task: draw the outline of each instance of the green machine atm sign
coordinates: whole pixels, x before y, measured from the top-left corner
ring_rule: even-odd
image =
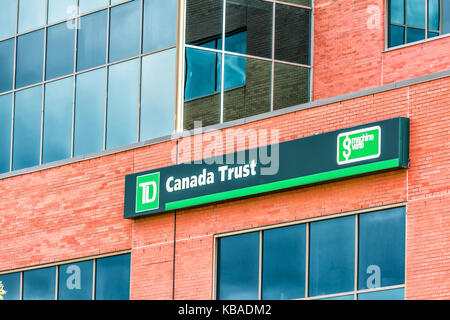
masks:
[[[386,120],[334,131],[223,155],[190,163],[185,163],[127,175],[125,179],[124,218],[137,218],[192,207],[297,188],[392,170],[409,168],[409,118],[394,118]],[[276,169],[267,174],[268,165],[262,154],[271,154],[272,160],[276,158]],[[232,163],[228,159],[241,159]]]

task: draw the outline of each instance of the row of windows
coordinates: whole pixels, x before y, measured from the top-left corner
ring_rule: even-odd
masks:
[[[218,299],[266,299],[271,300],[313,298],[340,299],[404,299],[405,263],[405,207],[373,212],[254,232],[218,238],[217,257],[217,288],[216,295]]]
[[[133,0],[125,3],[44,28],[17,36],[0,42],[0,93],[9,91],[15,88],[22,88],[44,81],[64,76],[103,65],[109,62],[113,62],[137,56],[142,53],[153,52],[176,45],[177,7],[177,0],[162,1],[154,0]],[[42,5],[43,1],[27,1],[21,0],[27,10],[34,5]],[[58,11],[71,6],[65,1],[57,4]],[[36,9],[29,12],[29,19],[41,11]],[[98,1],[92,9],[100,5],[102,1]],[[141,26],[141,14],[143,14],[142,29]],[[49,5],[49,18],[51,8],[56,8]],[[30,29],[37,27],[33,24]],[[120,1],[112,1],[113,4]]]
[[[6,294],[2,297],[6,300],[117,300],[128,300],[130,288],[130,254],[120,255],[55,266],[8,274],[0,275],[0,280],[3,284]]]
[[[96,152],[171,134],[174,123],[176,49],[174,48],[76,75],[0,96],[0,173],[21,169],[68,158]]]

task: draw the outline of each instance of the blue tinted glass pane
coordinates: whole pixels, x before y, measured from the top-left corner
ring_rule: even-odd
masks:
[[[77,65],[77,69],[78,71],[105,64],[106,60],[107,17],[107,11],[105,10],[96,13],[81,17],[79,22],[80,24],[78,32]]]
[[[0,42],[0,93],[7,91],[12,90],[13,86],[14,51],[14,47],[15,43],[14,39],[4,41]]]
[[[128,253],[127,255],[123,255],[99,259],[97,260],[96,267],[96,300],[129,300],[130,282],[130,256]]]
[[[244,31],[226,37],[225,40],[225,45],[226,51],[230,51],[244,54],[246,53],[247,41],[247,33],[248,32]]]
[[[438,0],[428,0],[428,26],[429,30],[439,31],[440,19],[440,1]]]
[[[228,300],[232,299],[241,300],[254,300],[258,299],[259,264],[259,244],[260,232],[256,232],[246,234],[221,238],[219,245],[219,254],[218,297],[221,300]]]
[[[169,47],[176,44],[177,28],[177,0],[167,0],[163,1],[157,0],[144,0],[144,12],[143,35],[143,53]]]
[[[75,35],[75,29],[68,28],[66,23],[62,23],[51,27],[47,29],[47,44],[46,67],[46,79],[51,79],[73,73],[74,69],[74,57]]]
[[[7,293],[1,296],[5,300],[20,300],[20,273],[14,273],[12,274],[0,275],[0,283],[1,281],[3,285],[3,289]]]
[[[75,117],[74,140],[74,155],[76,156],[96,152],[103,149],[104,126],[105,106],[105,89],[106,73],[104,68],[78,75],[76,81],[76,96]]]
[[[404,300],[404,288],[400,288],[398,289],[386,290],[382,291],[370,292],[366,293],[358,294],[358,300]]]
[[[309,295],[312,296],[336,293],[350,291],[354,290],[355,244],[355,216],[334,219],[311,223],[310,228],[310,264],[309,287]]]
[[[55,300],[56,284],[56,267],[48,267],[50,268],[39,269],[35,270],[27,271],[23,273],[23,300]]]
[[[404,284],[405,262],[405,208],[396,208],[387,210],[360,215],[359,232],[359,289],[369,289],[400,284]]]
[[[422,40],[425,39],[425,30],[423,29],[407,28],[407,43],[409,43]]]
[[[39,27],[45,24],[46,8],[46,0],[19,0],[19,20],[18,29],[19,33],[31,30]]]
[[[140,1],[135,0],[125,4],[115,7],[111,9],[110,28],[110,34],[109,61],[116,61],[138,55],[139,51],[140,31]]]
[[[221,55],[211,52],[189,48],[186,48],[186,73],[185,96],[185,100],[192,99],[211,94],[220,90],[216,81],[218,77],[216,71],[217,67],[220,62]]]
[[[166,135],[170,135],[174,129],[175,99],[175,89],[176,49],[169,50],[160,52],[143,57],[142,64],[142,87],[140,129],[140,141],[144,141],[150,139]]]
[[[44,42],[44,29],[42,29],[37,31],[18,37],[17,52],[16,81],[16,87],[18,88],[34,84],[42,81],[43,79]]]
[[[73,87],[73,77],[64,79],[46,84],[45,93],[44,120],[43,156],[43,163],[65,159],[71,156],[72,119]]]
[[[137,141],[138,102],[139,72],[139,60],[135,59],[130,61],[114,65],[109,68],[108,93],[107,126],[107,130],[106,145],[107,149],[121,146],[138,142]]]
[[[11,136],[12,107],[12,97],[11,93],[6,95],[0,96],[0,173],[4,173],[10,171],[10,158]]]
[[[432,32],[428,32],[428,38],[431,38],[439,36],[439,33]]]
[[[342,295],[344,296],[331,297],[327,298],[317,299],[318,300],[354,300],[354,295]]]
[[[93,270],[93,260],[63,265],[59,267],[58,297],[59,300],[92,300]]]
[[[292,299],[301,298],[305,296],[305,276],[306,254],[306,225],[294,226],[264,231],[263,236],[263,269],[262,298],[267,300]]]
[[[395,25],[391,25],[390,27],[389,42],[389,47],[392,47],[402,45],[404,44],[404,35],[405,29],[404,27],[400,27]]]
[[[77,12],[77,0],[49,0],[48,5],[48,23],[50,24],[54,23],[58,21],[64,20],[75,17]]]
[[[442,27],[441,34],[445,34],[450,33],[450,2],[448,1],[442,1]]]
[[[79,0],[79,10],[80,14],[82,14],[88,12],[104,7],[108,5],[108,0]]]
[[[0,20],[0,39],[8,37],[14,35],[16,31],[16,16],[17,6],[16,1],[1,1]]]
[[[246,82],[246,64],[247,58],[238,56],[230,55],[225,55],[224,82],[224,90],[231,89],[237,87],[244,86]],[[220,85],[220,66],[219,64],[218,73],[218,78],[217,80]]]
[[[405,8],[404,4],[405,0],[390,0],[390,19],[392,23],[404,24],[405,22]]]
[[[425,17],[426,1],[422,0],[407,0],[406,21],[407,26],[412,26],[421,28],[425,28]]]
[[[41,119],[42,87],[38,86],[17,92],[15,96],[14,127],[13,160],[13,170],[17,170],[38,165],[40,161],[40,148],[41,126]]]

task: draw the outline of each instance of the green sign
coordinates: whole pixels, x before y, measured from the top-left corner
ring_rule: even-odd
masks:
[[[338,142],[337,151],[338,149],[337,160],[338,164],[341,165],[370,159],[379,158],[381,151],[381,129],[379,125],[374,127],[366,128],[358,130],[346,132],[339,134],[337,144]]]
[[[152,210],[159,209],[160,178],[160,172],[148,174],[146,175],[138,176],[136,180],[136,213]]]

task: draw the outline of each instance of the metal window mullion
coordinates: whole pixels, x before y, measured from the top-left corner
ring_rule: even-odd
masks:
[[[11,104],[12,102],[11,124],[11,128],[10,149],[10,171],[13,171],[13,155],[14,147],[13,149],[14,141],[14,131],[15,109],[15,94],[16,96],[15,88],[16,78],[17,56],[18,38],[16,35],[14,38],[14,56],[13,77],[13,84],[12,99]]]
[[[92,284],[92,300],[95,300],[96,288],[96,267],[97,259],[93,259],[93,270],[92,275],[93,273]]]
[[[226,19],[226,0],[223,0],[222,21],[222,32],[221,37],[222,41],[221,58],[222,59],[221,64],[221,81],[220,86],[221,84],[220,95],[220,116],[219,123],[223,123],[224,115],[224,81],[225,59],[225,53],[224,55],[225,47],[225,41]]]
[[[75,157],[74,156],[75,138],[75,115],[76,93],[77,64],[78,50],[78,31],[81,24],[81,19],[79,16],[79,0],[76,0],[76,8],[77,12],[75,13],[74,22],[75,41],[74,46],[73,71],[73,90],[72,95],[73,93],[72,100],[72,120],[71,141],[71,158]]]
[[[359,236],[359,214],[355,215],[355,245],[354,270],[354,289],[355,301],[356,299],[356,293],[358,290],[358,260],[359,256],[358,252],[359,248],[358,244]]]
[[[313,65],[314,61],[314,21],[315,23],[314,16],[314,1],[316,0],[311,0],[312,9],[308,11],[310,15],[309,26],[309,62],[310,68],[308,77],[309,85],[309,93],[308,102],[313,100],[313,81],[314,71],[313,73],[314,67]]]
[[[140,17],[140,27],[139,56],[139,61],[138,84],[138,94],[137,117],[137,133],[136,142],[140,142],[141,124],[141,110],[142,96],[141,98],[142,92],[142,73],[143,59],[142,55],[143,47],[143,30],[144,8],[144,0],[141,0]]]
[[[271,63],[271,77],[270,98],[270,110],[268,111],[272,112],[274,109],[274,71],[275,61],[274,63],[275,57],[275,28],[276,18],[275,14],[276,8],[276,4],[277,3],[273,2],[272,9],[272,40],[271,38],[272,42]]]
[[[425,39],[428,39],[428,10],[429,0],[424,0],[425,2]]]
[[[42,82],[41,115],[41,119],[40,142],[40,155],[39,164],[42,164],[43,160],[43,148],[44,126],[44,115],[45,93],[45,89],[46,71],[47,49],[47,39],[48,27],[44,27],[44,44],[43,48],[44,52],[43,57],[43,69]],[[45,23],[47,22],[48,16],[48,1],[46,1],[45,19]]]
[[[263,277],[262,279],[263,261],[263,230],[259,231],[259,266],[258,285],[258,300],[262,300],[262,283]]]
[[[307,298],[309,293],[309,248],[310,236],[309,238],[310,230],[310,223],[306,223],[306,239],[305,244],[306,242],[305,255],[305,293],[304,297]]]
[[[59,271],[60,267],[59,265],[55,267],[55,274],[56,272],[55,277],[56,275],[55,284],[55,291],[54,300],[58,300],[58,296],[59,294],[58,290],[59,284],[58,286],[59,282]]]
[[[106,49],[106,67],[105,94],[104,118],[104,127],[103,146],[103,150],[106,150],[106,145],[107,129],[108,131],[107,124],[107,120],[108,98],[108,94],[109,72],[109,62],[110,30],[111,10],[109,6],[107,10],[108,11],[107,20],[107,28]]]

